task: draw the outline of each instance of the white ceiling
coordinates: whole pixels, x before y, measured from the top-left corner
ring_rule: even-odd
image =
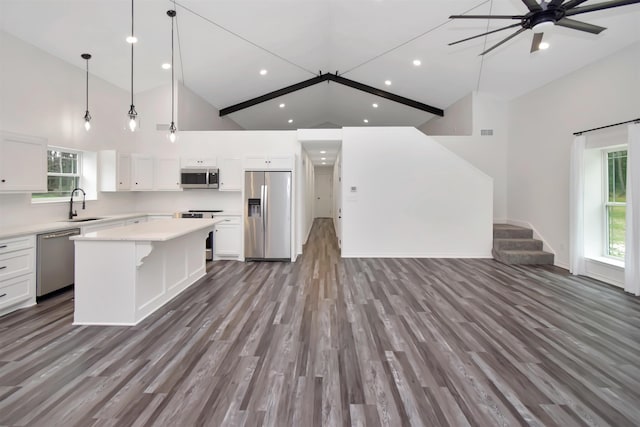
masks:
[[[451,47],[446,43],[513,23],[501,21],[469,20],[448,21],[448,16],[471,10],[475,14],[524,14],[527,10],[520,0],[205,0],[184,0],[176,2],[179,42],[176,75],[188,87],[219,109],[313,77],[319,72],[337,72],[350,79],[444,109],[475,89],[511,99],[640,40],[640,4],[580,15],[576,19],[609,28],[597,36],[557,27],[548,38],[552,45],[550,50],[529,54],[532,32],[528,31],[483,57],[478,56],[485,44],[484,37]],[[130,0],[0,0],[0,28],[83,69],[80,53],[91,52],[90,72],[128,91],[130,83],[130,46],[123,40],[130,32]],[[288,129],[320,127],[407,125],[419,126],[433,115],[331,82],[317,85],[229,115],[245,129]],[[174,2],[161,0],[136,0],[135,32],[140,40],[135,49],[135,92],[168,84],[171,75],[159,66],[170,59],[170,19],[166,14]],[[511,29],[487,37],[487,47],[507,36]],[[421,58],[422,66],[414,67],[411,60]],[[266,76],[258,75],[261,68],[269,70]],[[246,39],[278,55],[269,54]],[[392,86],[384,86],[384,79],[392,80]],[[587,1],[583,6],[601,1]]]

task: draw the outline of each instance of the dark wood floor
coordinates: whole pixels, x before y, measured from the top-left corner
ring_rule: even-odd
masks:
[[[513,267],[486,260],[400,259],[340,259],[330,219],[316,221],[304,255],[295,263],[257,263],[215,262],[206,278],[136,327],[72,327],[73,300],[69,292],[38,305],[0,318],[0,425],[128,426],[253,425],[292,426],[389,425],[459,426],[578,425],[640,426],[640,301],[621,291],[586,279],[577,279],[556,268]]]

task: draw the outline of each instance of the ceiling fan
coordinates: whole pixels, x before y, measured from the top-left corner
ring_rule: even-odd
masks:
[[[451,15],[450,19],[500,19],[517,20],[521,22],[450,43],[449,46],[508,29],[520,27],[518,30],[480,54],[483,55],[493,50],[528,29],[532,29],[534,33],[531,48],[531,52],[539,51],[544,30],[555,25],[594,34],[598,34],[607,28],[567,18],[570,16],[632,4],[640,3],[640,0],[624,0],[608,1],[581,7],[577,7],[588,0],[543,0],[539,2],[535,0],[521,0],[530,11],[524,15]]]

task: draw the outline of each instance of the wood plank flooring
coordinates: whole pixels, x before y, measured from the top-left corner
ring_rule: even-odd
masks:
[[[340,259],[331,220],[317,220],[303,256],[295,263],[255,263],[215,262],[205,278],[137,327],[100,327],[72,326],[73,300],[70,292],[0,319],[0,425],[87,426],[343,426],[586,426],[640,426],[640,301],[604,284],[567,275],[562,269],[502,265],[492,260],[425,259]]]

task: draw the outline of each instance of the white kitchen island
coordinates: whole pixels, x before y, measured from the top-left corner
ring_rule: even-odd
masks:
[[[98,231],[72,237],[75,242],[75,300],[74,325],[135,325],[158,309],[206,274],[205,239],[221,219],[165,219]]]

